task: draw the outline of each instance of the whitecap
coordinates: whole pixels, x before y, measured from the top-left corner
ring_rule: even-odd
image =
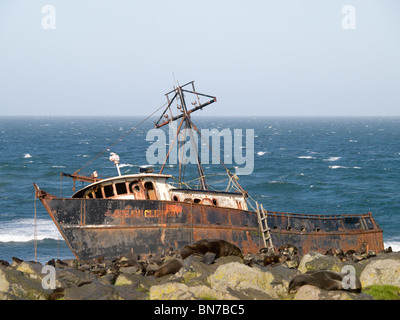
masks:
[[[300,159],[315,159],[315,157],[311,156],[300,156],[296,158]]]
[[[258,154],[257,155],[261,156],[265,154],[267,152],[260,151],[256,153]]]
[[[363,168],[359,167],[356,167],[358,166],[352,167],[348,167],[342,166],[332,165],[334,166],[329,166],[329,168],[334,169],[358,169],[358,170]]]
[[[121,168],[128,167],[134,167],[134,165],[130,164],[119,164],[120,169]]]
[[[390,246],[390,248],[391,246],[393,251],[398,252],[400,251],[400,242],[398,241],[385,241],[384,243],[384,247],[387,248]]]
[[[140,168],[143,168],[154,167],[154,165],[140,165]]]
[[[30,219],[19,219],[2,223],[0,227],[0,242],[25,242],[35,240],[34,227],[34,219],[28,218]],[[62,239],[62,238],[52,220],[48,219],[38,219],[36,222],[37,231],[36,236],[36,240],[51,239]]]
[[[328,159],[324,159],[324,161],[330,161],[331,162],[336,161],[342,158],[340,157],[329,157]]]
[[[24,156],[24,158],[31,158],[32,157],[29,153],[25,153]]]

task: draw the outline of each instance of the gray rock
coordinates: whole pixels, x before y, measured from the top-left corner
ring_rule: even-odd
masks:
[[[367,264],[361,274],[360,279],[363,287],[374,285],[392,285],[400,287],[400,261],[393,259],[382,259],[380,260],[374,260]]]
[[[358,294],[352,293],[345,291],[340,290],[330,291],[324,290],[314,286],[309,285],[305,285],[300,288],[295,294],[293,300],[374,300],[371,296],[364,294]]]
[[[40,279],[34,279],[27,276],[21,271],[15,270],[12,268],[4,267],[0,267],[0,292],[4,298],[8,299],[12,299],[14,298],[18,299],[31,300],[47,300],[52,290],[45,290],[42,286]]]
[[[76,269],[63,269],[56,272],[56,283],[57,287],[61,287],[66,288],[77,286],[81,286],[84,284],[90,283],[96,280],[97,276],[88,272],[81,271]]]
[[[84,285],[80,287],[73,287],[65,289],[64,294],[64,299],[67,300],[117,300],[121,299],[119,292],[114,286],[110,285],[105,285],[96,281],[89,284]]]

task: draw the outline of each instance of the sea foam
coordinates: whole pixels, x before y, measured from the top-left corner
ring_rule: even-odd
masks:
[[[336,161],[342,158],[340,157],[329,157],[328,159],[324,159],[324,161],[328,161],[331,162]]]
[[[35,239],[34,226],[34,219],[30,218],[4,222],[0,227],[0,242],[26,242],[31,241]],[[62,239],[62,238],[52,220],[48,219],[37,219],[36,223],[37,233],[36,238],[37,240],[50,239]]]

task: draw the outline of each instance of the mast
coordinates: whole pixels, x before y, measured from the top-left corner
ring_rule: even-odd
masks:
[[[205,178],[204,171],[200,159],[198,152],[197,146],[194,139],[193,132],[193,126],[190,114],[195,111],[200,110],[204,107],[216,101],[216,97],[203,94],[195,91],[194,84],[194,80],[181,86],[179,85],[171,91],[165,94],[167,98],[168,105],[162,114],[159,119],[155,124],[155,128],[160,128],[171,122],[182,118],[182,121],[178,129],[174,141],[174,143],[180,131],[183,121],[185,124],[185,129],[188,129],[196,163],[197,166],[200,184],[200,188],[207,191],[207,184]],[[196,94],[199,105],[197,107],[197,102],[193,103],[194,107],[188,111],[185,99],[184,93]],[[181,101],[181,105],[178,109],[180,114],[173,116],[171,110],[171,105],[176,98]],[[208,102],[201,104],[199,96],[211,98]],[[162,166],[160,172],[161,174],[169,156],[172,146],[171,144],[170,149]],[[192,91],[184,88],[190,85],[192,86]],[[166,113],[168,109],[171,113],[171,119]],[[170,101],[169,95],[173,93],[173,97]],[[164,116],[165,120],[164,122],[160,123]],[[180,162],[180,166],[182,165]]]

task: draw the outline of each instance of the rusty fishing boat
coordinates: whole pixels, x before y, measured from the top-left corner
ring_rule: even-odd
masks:
[[[41,202],[74,255],[77,259],[86,260],[98,257],[112,258],[126,253],[145,254],[175,250],[185,245],[201,239],[223,239],[236,245],[246,253],[251,252],[255,253],[264,247],[274,251],[284,244],[292,244],[299,249],[299,254],[304,254],[310,251],[324,252],[331,248],[352,249],[357,250],[363,242],[367,243],[370,250],[378,252],[384,249],[382,231],[370,213],[345,215],[323,215],[284,213],[265,210],[262,204],[258,204],[240,185],[237,177],[221,162],[227,173],[229,185],[224,191],[217,191],[208,187],[203,168],[197,156],[198,188],[189,188],[181,182],[181,169],[179,173],[179,183],[175,185],[169,181],[174,176],[162,173],[173,144],[178,143],[176,137],[184,130],[201,133],[190,119],[192,113],[216,102],[216,97],[196,92],[193,81],[182,85],[178,85],[171,91],[166,94],[167,99],[166,108],[155,124],[157,129],[173,122],[179,124],[175,137],[160,171],[156,173],[150,168],[141,168],[138,174],[121,175],[119,168],[119,156],[111,152],[110,160],[116,164],[118,175],[113,177],[100,179],[95,172],[90,176],[80,174],[79,170],[71,174],[61,173],[62,176],[89,183],[69,197],[59,197],[40,189],[38,185],[34,184],[36,196]],[[189,95],[195,96],[197,100],[189,110],[184,97]],[[177,102],[177,108],[170,107]],[[201,104],[200,99],[208,99]]]

